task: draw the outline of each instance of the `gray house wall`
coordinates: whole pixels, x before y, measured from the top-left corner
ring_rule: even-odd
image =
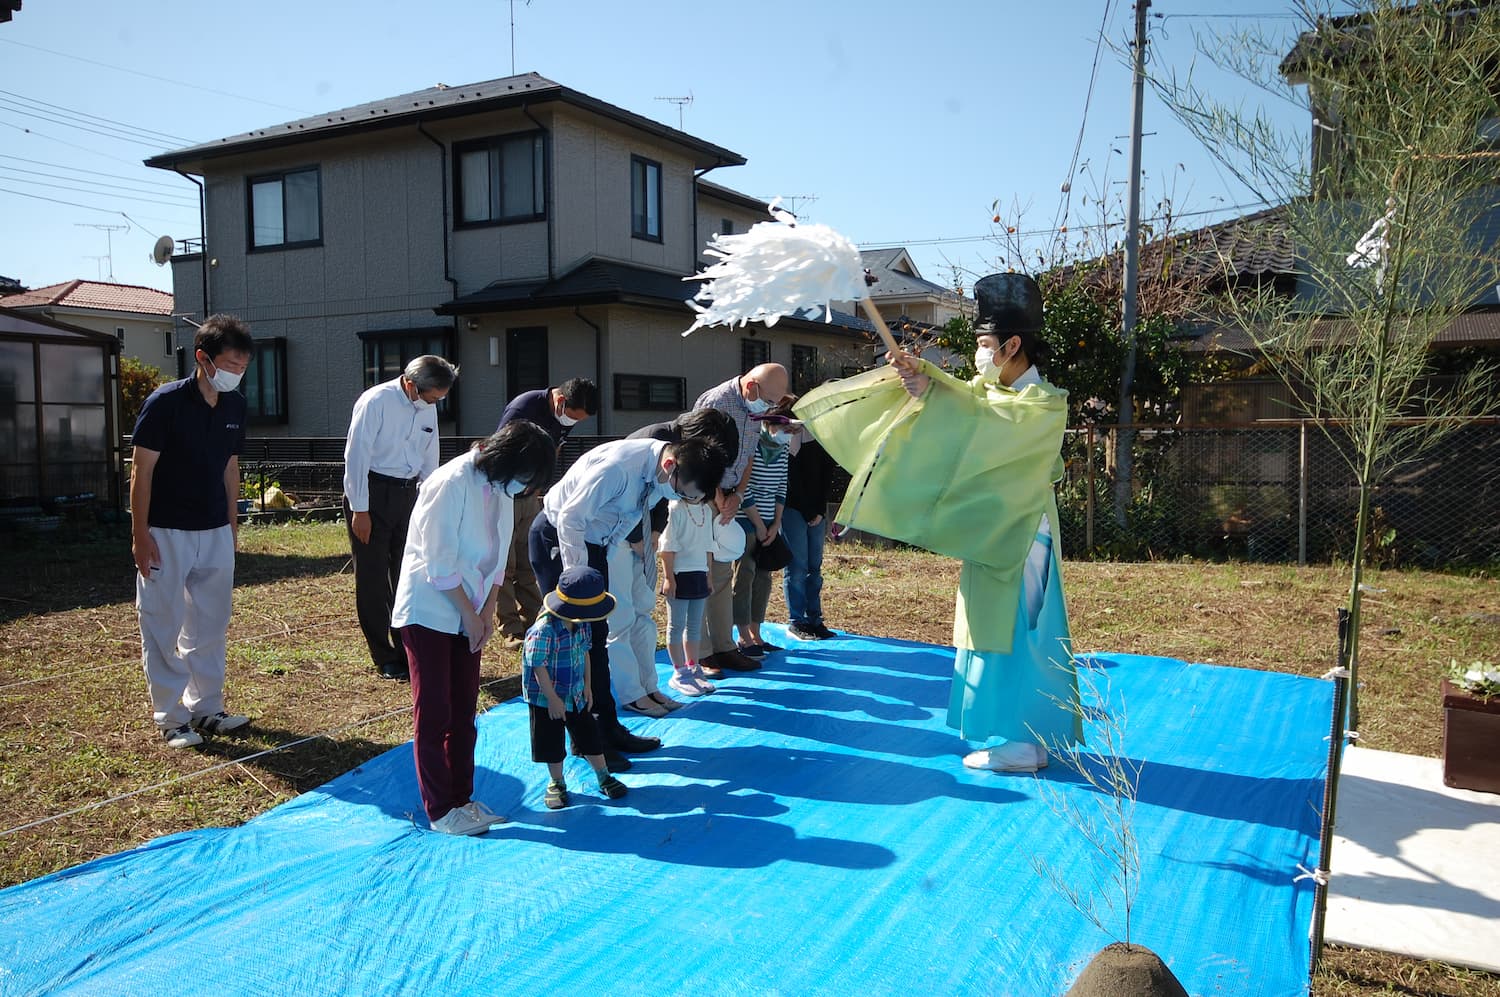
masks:
[[[702,245],[727,216],[741,232],[766,216],[739,202],[695,194],[694,160],[689,148],[563,104],[545,103],[527,113],[513,109],[436,122],[425,128],[447,151],[413,128],[399,128],[206,161],[210,308],[245,318],[258,339],[285,337],[289,420],[286,426],[257,426],[256,435],[343,435],[364,380],[363,331],[449,328],[454,345],[449,357],[461,366],[458,417],[442,425],[442,432],[476,436],[492,431],[508,399],[506,336],[511,328],[546,327],[551,384],[572,376],[592,377],[603,389],[604,411],[577,427],[580,434],[622,434],[675,413],[619,411],[612,381],[615,373],[684,376],[688,406],[706,388],[740,372],[740,338],[757,334],[771,342],[772,359],[790,365],[792,344],[818,347],[820,356],[855,361],[862,348],[844,335],[815,332],[704,329],[683,340],[690,317],[685,311],[623,304],[440,317],[433,308],[496,283],[527,283],[562,276],[593,256],[683,276],[698,271]],[[453,228],[453,146],[466,140],[534,131],[540,126],[548,134],[548,217],[546,221]],[[322,245],[295,249],[248,251],[248,177],[306,166],[320,168]],[[631,235],[631,156],[648,158],[662,166],[662,241],[642,240]],[[188,254],[172,260],[178,311],[202,317],[202,257]],[[181,324],[177,342],[190,343],[191,326]],[[443,276],[446,237],[451,283]]]

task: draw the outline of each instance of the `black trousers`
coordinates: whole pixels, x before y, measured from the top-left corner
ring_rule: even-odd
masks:
[[[346,496],[343,504],[354,563],[357,617],[373,662],[378,669],[389,674],[403,673],[407,671],[406,657],[399,633],[391,628],[391,617],[409,523],[418,493],[416,485],[400,485],[386,479],[370,476],[368,486],[371,531],[368,543],[361,543],[352,531],[352,512]]]
[[[619,725],[617,709],[611,690],[607,644],[608,632],[607,620],[590,623],[589,679],[593,700],[593,711],[606,735],[614,727]],[[563,569],[556,530],[542,510],[533,521],[529,537],[529,556],[533,572],[543,598],[556,588]],[[599,571],[608,590],[609,578],[606,547],[586,543],[589,566]]]

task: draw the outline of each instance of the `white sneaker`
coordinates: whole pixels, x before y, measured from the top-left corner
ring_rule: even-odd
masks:
[[[707,678],[701,665],[695,663],[692,668],[692,674],[694,679],[698,686],[704,690],[706,694],[711,694],[717,690],[717,686]]]
[[[492,826],[504,823],[509,819],[495,813],[484,804],[478,801],[472,801],[461,808],[477,821],[481,821],[488,826]]]
[[[1030,742],[1010,741],[991,748],[973,752],[964,757],[963,763],[966,768],[999,772],[1035,772],[1048,766],[1048,751],[1040,745]]]
[[[245,726],[249,723],[249,718],[242,715],[233,715],[224,711],[220,711],[212,716],[195,717],[192,721],[192,725],[196,730],[211,734],[221,734],[230,732]]]
[[[162,731],[162,733],[168,747],[176,749],[199,746],[205,739],[189,725],[185,724],[175,729]]]
[[[488,822],[475,816],[465,807],[458,807],[450,810],[447,814],[430,824],[432,830],[443,834],[472,836],[485,833],[490,827]]]
[[[712,687],[704,688],[707,683],[699,679],[690,671],[674,669],[674,673],[668,683],[670,688],[681,695],[691,698],[700,697],[713,691]]]

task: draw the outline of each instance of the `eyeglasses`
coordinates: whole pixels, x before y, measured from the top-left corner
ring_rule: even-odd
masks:
[[[685,501],[692,503],[698,503],[704,501],[704,493],[695,488],[690,492],[684,488],[677,472],[674,468],[670,476],[671,488]]]

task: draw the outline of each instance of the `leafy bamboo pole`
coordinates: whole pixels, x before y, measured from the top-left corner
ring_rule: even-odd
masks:
[[[1217,313],[1251,335],[1263,364],[1278,373],[1348,464],[1357,490],[1347,609],[1350,617],[1349,731],[1357,731],[1359,639],[1366,566],[1379,486],[1393,468],[1413,459],[1454,428],[1495,409],[1494,364],[1475,362],[1445,391],[1428,390],[1434,338],[1493,282],[1500,257],[1476,235],[1475,220],[1500,216],[1500,177],[1488,166],[1500,152],[1479,148],[1479,126],[1500,117],[1494,77],[1500,64],[1500,10],[1486,5],[1365,0],[1354,15],[1331,17],[1313,5],[1303,6],[1305,25],[1288,56],[1286,39],[1247,31],[1200,41],[1200,52],[1276,95],[1301,105],[1296,88],[1306,82],[1312,97],[1315,142],[1324,143],[1320,161],[1309,162],[1305,145],[1286,139],[1268,113],[1221,104],[1188,76],[1154,80],[1166,104],[1238,180],[1265,202],[1281,206],[1281,219],[1298,249],[1299,293],[1289,298],[1266,288],[1236,288],[1212,304]],[[1416,426],[1401,421],[1414,408],[1429,418]],[[1374,268],[1363,244],[1376,242]]]

